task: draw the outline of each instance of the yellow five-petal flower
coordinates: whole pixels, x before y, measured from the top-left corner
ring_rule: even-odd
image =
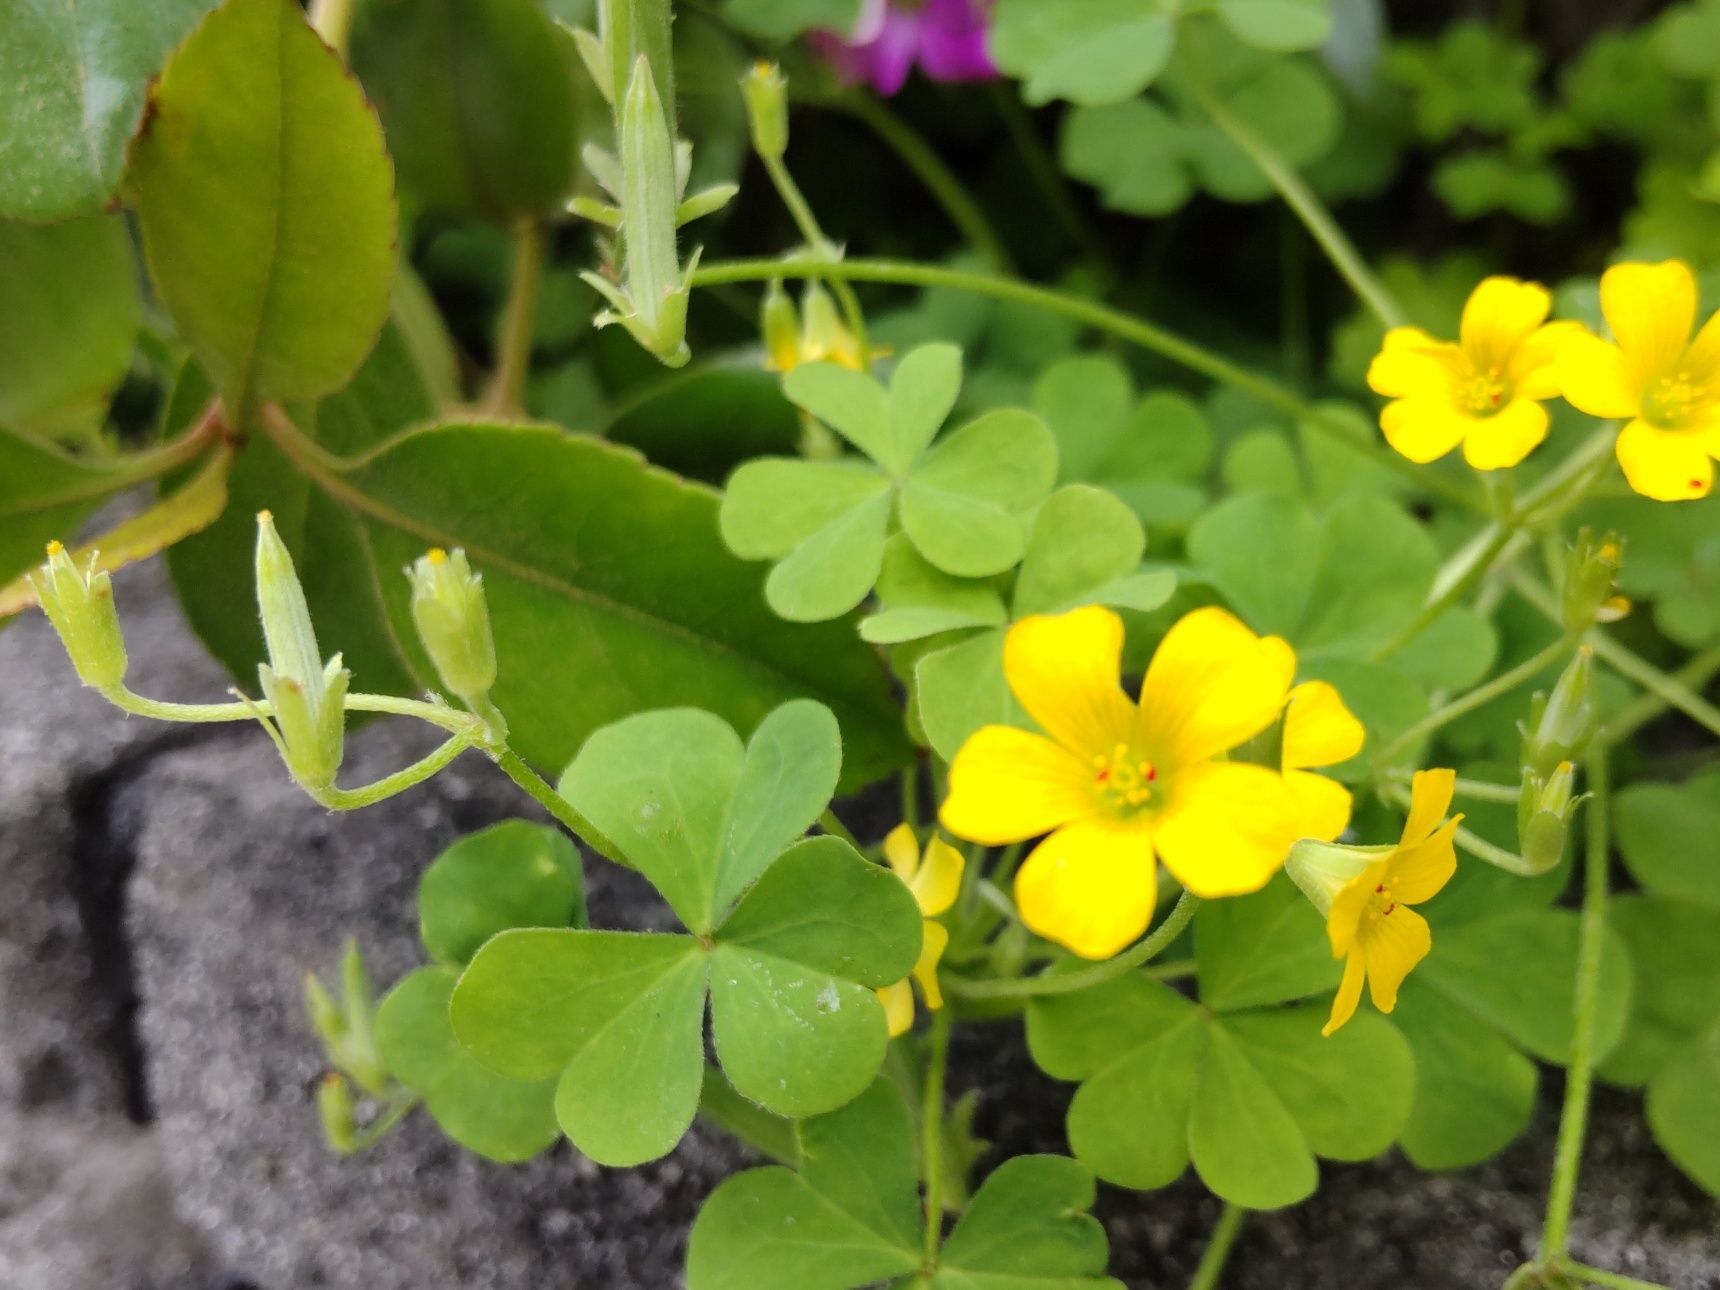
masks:
[[[1300,684],[1290,691],[1283,726],[1281,760],[1284,778],[1296,801],[1299,814],[1298,836],[1332,842],[1348,828],[1352,807],[1351,792],[1335,780],[1312,771],[1348,760],[1360,751],[1366,738],[1364,727],[1343,702],[1336,688],[1326,682],[1313,681]]]
[[[1004,670],[1012,691],[1045,735],[1005,726],[985,726],[966,741],[953,761],[941,820],[950,833],[992,846],[1049,834],[1026,859],[1014,883],[1017,906],[1027,927],[1086,958],[1107,958],[1141,935],[1150,922],[1157,900],[1157,858],[1196,895],[1219,896],[1256,891],[1279,868],[1297,831],[1298,805],[1281,775],[1270,768],[1222,760],[1223,755],[1273,724],[1284,707],[1296,660],[1290,646],[1277,637],[1260,638],[1224,609],[1204,608],[1187,615],[1168,632],[1151,662],[1136,705],[1120,687],[1123,621],[1111,610],[1091,605],[1059,615],[1027,618],[1011,628],[1005,643]]]
[[[938,965],[950,939],[947,929],[934,919],[952,907],[960,887],[965,862],[961,853],[934,834],[922,852],[911,827],[906,822],[893,829],[883,843],[884,856],[893,870],[913,894],[923,916],[922,949],[910,977],[918,982],[928,1009],[941,1009],[942,998],[937,976]],[[890,1036],[904,1034],[912,1025],[914,1014],[913,992],[908,978],[876,991],[885,1008]]]
[[[1692,340],[1697,308],[1697,286],[1690,268],[1680,261],[1628,263],[1610,267],[1601,278],[1601,307],[1614,340],[1608,342],[1585,330],[1561,352],[1556,377],[1566,400],[1595,417],[1627,419],[1616,443],[1617,458],[1629,483],[1636,492],[1662,501],[1704,498],[1714,485],[1714,459],[1720,456],[1720,312],[1712,316]]]
[[[1565,340],[1581,333],[1577,323],[1545,323],[1551,300],[1544,287],[1497,275],[1483,280],[1470,295],[1463,312],[1458,343],[1439,341],[1417,327],[1398,327],[1389,331],[1366,376],[1371,389],[1392,399],[1381,412],[1381,427],[1389,444],[1400,454],[1419,463],[1432,462],[1462,443],[1466,461],[1479,470],[1515,467],[1546,437],[1549,417],[1541,402],[1558,396],[1552,365]]]

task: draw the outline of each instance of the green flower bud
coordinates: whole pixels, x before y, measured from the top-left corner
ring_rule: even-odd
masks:
[[[389,1074],[374,1038],[375,1001],[366,967],[355,941],[348,939],[341,961],[342,997],[337,1001],[314,974],[307,974],[305,985],[306,1010],[312,1025],[323,1044],[330,1065],[356,1082],[362,1089],[374,1095],[383,1092],[389,1084]]]
[[[781,159],[786,150],[788,139],[788,115],[786,83],[778,65],[760,59],[740,81],[747,108],[753,146],[761,157],[772,161]]]
[[[1371,865],[1397,850],[1392,846],[1356,846],[1303,838],[1294,843],[1287,858],[1285,868],[1288,875],[1324,918],[1328,916],[1336,896]]]
[[[1615,621],[1629,611],[1629,601],[1614,594],[1614,585],[1622,563],[1622,542],[1615,532],[1597,538],[1589,529],[1583,528],[1567,555],[1561,581],[1561,617],[1568,631],[1582,631],[1596,623]]]
[[[272,727],[266,721],[295,780],[313,794],[332,786],[343,759],[345,697],[349,676],[337,654],[325,664],[321,660],[308,607],[290,555],[276,531],[269,511],[259,512],[256,566],[258,602],[269,661],[259,666],[259,683],[274,712]]]
[[[326,1048],[331,1051],[343,1041],[347,1030],[345,1017],[341,1009],[314,973],[307,973],[305,981],[305,998],[307,1014],[314,1029]]]
[[[800,320],[794,304],[778,280],[769,281],[761,304],[760,325],[768,369],[786,374],[800,362]]]
[[[1594,729],[1593,686],[1593,650],[1584,645],[1578,649],[1564,670],[1550,695],[1537,693],[1531,701],[1528,726],[1523,727],[1522,758],[1525,770],[1543,778],[1551,777],[1559,764],[1579,759]]]
[[[482,576],[472,571],[464,551],[457,549],[450,554],[436,547],[405,571],[411,585],[411,611],[417,631],[445,688],[473,709],[488,708],[488,694],[496,680],[497,664]]]
[[[330,1072],[317,1083],[316,1102],[326,1141],[332,1150],[342,1156],[352,1155],[359,1150],[358,1133],[352,1095],[348,1081],[338,1073]]]
[[[60,542],[49,543],[46,562],[28,577],[43,609],[60,638],[83,684],[100,690],[119,686],[127,672],[128,660],[107,571],[97,571],[97,553],[91,554],[84,569],[80,570]]]
[[[1518,820],[1520,853],[1527,864],[1538,874],[1555,868],[1562,858],[1571,819],[1582,798],[1574,795],[1574,768],[1570,761],[1558,763],[1550,775],[1544,776],[1531,772],[1525,773],[1519,804]]]

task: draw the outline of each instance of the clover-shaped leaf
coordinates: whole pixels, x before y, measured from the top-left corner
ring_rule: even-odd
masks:
[[[1140,1190],[1168,1185],[1191,1163],[1205,1184],[1220,1197],[1248,1208],[1271,1209],[1294,1203],[1312,1192],[1319,1176],[1314,1157],[1357,1161],[1378,1154],[1395,1139],[1410,1109],[1414,1070],[1408,1047],[1387,1020],[1364,1012],[1328,1039],[1320,1036],[1324,1004],[1226,1008],[1203,998],[1203,1007],[1137,973],[1086,990],[1033,1000],[1028,1015],[1028,1041],[1036,1062],[1053,1077],[1082,1081],[1068,1112],[1068,1136],[1075,1155],[1101,1178]]]
[[[1632,875],[1651,893],[1720,909],[1720,770],[1713,770],[1678,785],[1646,783],[1629,786],[1618,795],[1616,810],[1620,850]]]
[[[790,399],[837,432],[869,460],[825,461],[765,458],[746,463],[730,477],[721,508],[722,537],[738,556],[776,561],[766,583],[766,598],[778,614],[796,622],[837,617],[860,603],[878,579],[893,521],[897,523],[917,551],[937,569],[958,577],[985,577],[1005,571],[1021,558],[1029,514],[1051,489],[1056,473],[1056,444],[1037,416],[1017,410],[992,410],[933,443],[956,400],[961,380],[961,352],[948,344],[928,344],[909,352],[898,364],[887,390],[870,377],[830,363],[806,364],[791,371],[783,384]]]
[[[444,964],[464,965],[490,936],[511,928],[583,926],[585,922],[583,879],[579,856],[571,841],[559,831],[517,820],[504,822],[458,840],[433,862],[420,881],[418,900],[421,940],[431,957]]]
[[[796,840],[824,809],[838,777],[840,748],[834,717],[816,703],[797,700],[768,715],[745,747],[726,724],[706,713],[684,709],[642,714],[599,730],[562,777],[561,790],[661,892],[692,935],[553,929],[507,931],[485,943],[461,978],[450,1007],[454,1032],[477,1059],[498,1073],[524,1082],[557,1078],[556,1118],[573,1143],[600,1164],[634,1164],[666,1154],[684,1134],[697,1109],[704,1069],[703,1019],[708,995],[715,1048],[734,1090],[780,1116],[801,1117],[830,1110],[857,1095],[876,1074],[886,1043],[885,1018],[874,991],[907,975],[919,952],[921,916],[906,886],[832,836]]]
[[[922,1246],[922,1204],[917,1189],[912,1125],[899,1091],[881,1079],[843,1108],[802,1123],[800,1169],[773,1167],[750,1170],[724,1182],[708,1199],[691,1232],[687,1271],[688,1290],[847,1290],[918,1273],[925,1290],[1115,1290],[1119,1283],[1102,1275],[1107,1255],[1104,1231],[1086,1212],[1095,1197],[1092,1177],[1078,1163],[1058,1156],[1023,1156],[1007,1161],[986,1178],[929,1267]]]
[[[1146,539],[1138,519],[1119,499],[1102,489],[1077,484],[1061,488],[1040,508],[1016,578],[1008,616],[1010,621],[1037,614],[1055,613],[1091,603],[1149,611],[1166,602],[1175,587],[1174,573],[1139,568]],[[914,668],[918,710],[927,736],[941,755],[951,758],[964,739],[981,725],[1025,721],[1004,677],[1002,659],[1007,623],[999,623],[956,643],[924,654]],[[895,604],[887,598],[884,612],[862,623],[862,634],[875,641],[902,641],[934,624],[921,606]]]
[[[1658,1142],[1680,1168],[1712,1195],[1720,1196],[1720,1103],[1713,1094],[1720,1081],[1720,1021],[1716,1021],[1699,1038],[1682,1048],[1649,1086],[1646,1102],[1647,1119]]]

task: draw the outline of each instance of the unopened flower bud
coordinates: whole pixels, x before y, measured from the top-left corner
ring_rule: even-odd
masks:
[[[788,116],[786,82],[778,65],[760,59],[740,81],[747,108],[753,146],[760,156],[768,160],[779,160],[785,153],[788,140]]]
[[[437,547],[421,557],[405,572],[411,585],[411,611],[419,636],[442,682],[450,692],[474,709],[487,708],[489,692],[496,680],[497,664],[482,576],[473,572],[462,549],[449,553]]]
[[[1543,873],[1555,867],[1562,859],[1571,818],[1582,798],[1574,795],[1574,768],[1570,761],[1558,763],[1550,775],[1542,776],[1531,771],[1524,774],[1518,812],[1519,850],[1524,860],[1535,873]]]
[[[332,786],[343,758],[346,690],[349,678],[338,653],[325,664],[320,657],[308,607],[290,555],[276,531],[269,511],[259,512],[256,566],[258,602],[269,661],[259,666],[260,685],[273,710],[273,728],[289,770],[301,785],[313,793]]]
[[[343,1156],[352,1155],[359,1150],[358,1134],[352,1094],[347,1080],[338,1073],[329,1072],[317,1084],[316,1102],[326,1141],[333,1152]]]
[[[383,1091],[390,1079],[374,1037],[375,1000],[363,959],[355,941],[348,940],[341,962],[341,998],[337,1001],[314,974],[307,974],[305,985],[306,1012],[324,1047],[329,1063],[372,1095]]]
[[[1573,761],[1580,757],[1593,732],[1594,720],[1593,695],[1593,649],[1584,645],[1577,650],[1549,696],[1537,693],[1531,701],[1528,725],[1523,727],[1522,759],[1525,770],[1543,778],[1550,777],[1561,763]]]
[[[113,598],[110,575],[96,568],[98,556],[93,552],[82,570],[58,541],[48,544],[46,562],[28,577],[41,605],[56,630],[83,684],[101,690],[119,685],[126,674],[128,660]]]
[[[1393,853],[1396,848],[1389,846],[1356,846],[1303,838],[1292,845],[1285,866],[1288,876],[1310,901],[1323,918],[1328,916],[1338,894],[1373,863]]]
[[[343,1040],[347,1030],[345,1017],[339,1006],[314,973],[306,973],[305,994],[306,1010],[313,1028],[327,1049],[331,1050]]]
[[[1629,611],[1629,601],[1614,593],[1614,585],[1622,563],[1622,545],[1617,533],[1608,533],[1598,538],[1585,527],[1568,553],[1561,583],[1561,618],[1568,631],[1582,631],[1596,623],[1615,621]]]
[[[794,304],[778,280],[772,279],[768,285],[761,304],[760,329],[766,355],[766,366],[768,370],[786,374],[800,362],[800,320]]]

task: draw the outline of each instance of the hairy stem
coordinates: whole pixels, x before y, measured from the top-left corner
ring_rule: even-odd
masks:
[[[599,855],[625,867],[630,867],[622,857],[619,848],[578,811],[511,749],[503,749],[495,758],[497,766],[518,786],[530,796],[577,839]]]

